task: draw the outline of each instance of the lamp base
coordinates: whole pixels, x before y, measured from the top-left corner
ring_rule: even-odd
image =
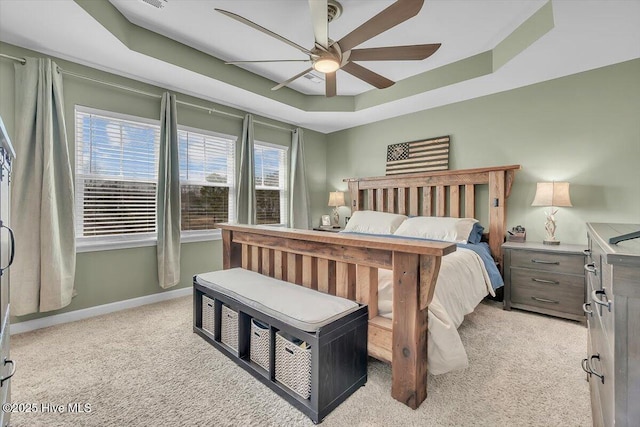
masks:
[[[339,215],[337,207],[334,207],[331,218],[331,226],[334,228],[339,228]]]
[[[559,245],[560,243],[560,241],[558,240],[545,240],[547,239],[543,240],[543,244],[548,245]]]

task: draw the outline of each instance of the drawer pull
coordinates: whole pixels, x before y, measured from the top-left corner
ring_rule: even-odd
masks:
[[[4,360],[4,365],[10,364],[12,365],[12,369],[9,375],[3,378],[0,378],[0,387],[2,387],[4,382],[8,380],[15,374],[16,370],[16,365],[14,361],[6,358]]]
[[[584,270],[588,272],[588,273],[597,274],[597,270],[594,263],[589,263],[584,265]]]
[[[531,262],[534,263],[541,264],[556,265],[560,265],[560,262],[558,261],[551,261],[535,259],[532,259]]]
[[[592,372],[589,366],[589,359],[587,358],[583,359],[582,358],[581,366],[584,372],[585,371],[587,374],[587,379],[586,379],[588,382],[590,375],[591,377]]]
[[[590,250],[592,249],[585,249],[584,251],[583,249],[583,254],[586,256],[591,256],[592,251]]]
[[[6,226],[0,219],[0,230],[1,228],[5,228],[9,231],[10,243],[10,254],[8,264],[4,267],[0,267],[0,276],[13,264],[15,255],[15,239],[13,230],[10,227]]]
[[[556,300],[544,299],[546,298],[530,297],[534,300],[541,302],[548,303],[557,304],[560,302]]]
[[[592,312],[594,311],[587,309],[591,307],[591,303],[584,303],[582,306],[583,312],[586,314],[591,315],[594,313]]]
[[[600,360],[600,357],[599,352],[598,354],[592,355],[589,359],[587,365],[591,373],[592,374],[600,378],[600,379],[603,385],[604,383],[604,375],[602,374],[596,373],[598,372],[594,370],[591,365],[591,361],[594,359]]]
[[[612,303],[606,296],[606,291],[604,288],[601,290],[596,290],[592,291],[591,296],[592,301],[599,305],[606,307],[610,313]],[[604,295],[606,301],[602,301],[598,296],[599,295]]]
[[[559,285],[559,281],[549,280],[544,279],[532,278],[531,280],[535,282],[548,284]]]

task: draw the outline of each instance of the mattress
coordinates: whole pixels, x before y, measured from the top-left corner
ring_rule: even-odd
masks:
[[[477,253],[471,250],[458,247],[456,251],[443,257],[439,274],[433,298],[428,310],[428,366],[429,372],[436,375],[468,367],[468,357],[457,329],[464,319],[465,315],[471,313],[484,297],[488,294],[495,295],[487,270],[483,261]],[[378,305],[379,315],[388,318],[392,318],[392,310],[393,282],[392,271],[379,269],[379,284]]]

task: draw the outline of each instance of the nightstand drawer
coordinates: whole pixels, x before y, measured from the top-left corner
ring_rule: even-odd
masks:
[[[584,276],[580,276],[546,271],[512,267],[511,274],[512,287],[522,286],[548,290],[549,292],[553,292],[557,289],[568,287],[574,287],[576,292],[583,297],[584,293]]]
[[[558,253],[547,253],[538,251],[518,250],[511,253],[511,267],[520,267],[564,273],[575,274],[583,274],[584,262],[584,256]]]
[[[511,290],[511,301],[515,304],[521,304],[570,314],[581,315],[583,314],[582,306],[584,298],[584,287],[569,285],[552,285],[533,282],[526,285],[516,285],[517,282],[513,282]],[[512,273],[516,273],[517,269],[512,269]]]

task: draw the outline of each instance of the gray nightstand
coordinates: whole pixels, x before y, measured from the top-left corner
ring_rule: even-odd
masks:
[[[585,258],[584,251],[587,246],[563,244],[556,246],[545,245],[541,243],[531,242],[519,243],[507,242],[502,245],[504,261],[505,288],[504,297],[504,310],[516,308],[579,321],[585,321],[582,305],[585,301],[585,277],[584,270]]]

